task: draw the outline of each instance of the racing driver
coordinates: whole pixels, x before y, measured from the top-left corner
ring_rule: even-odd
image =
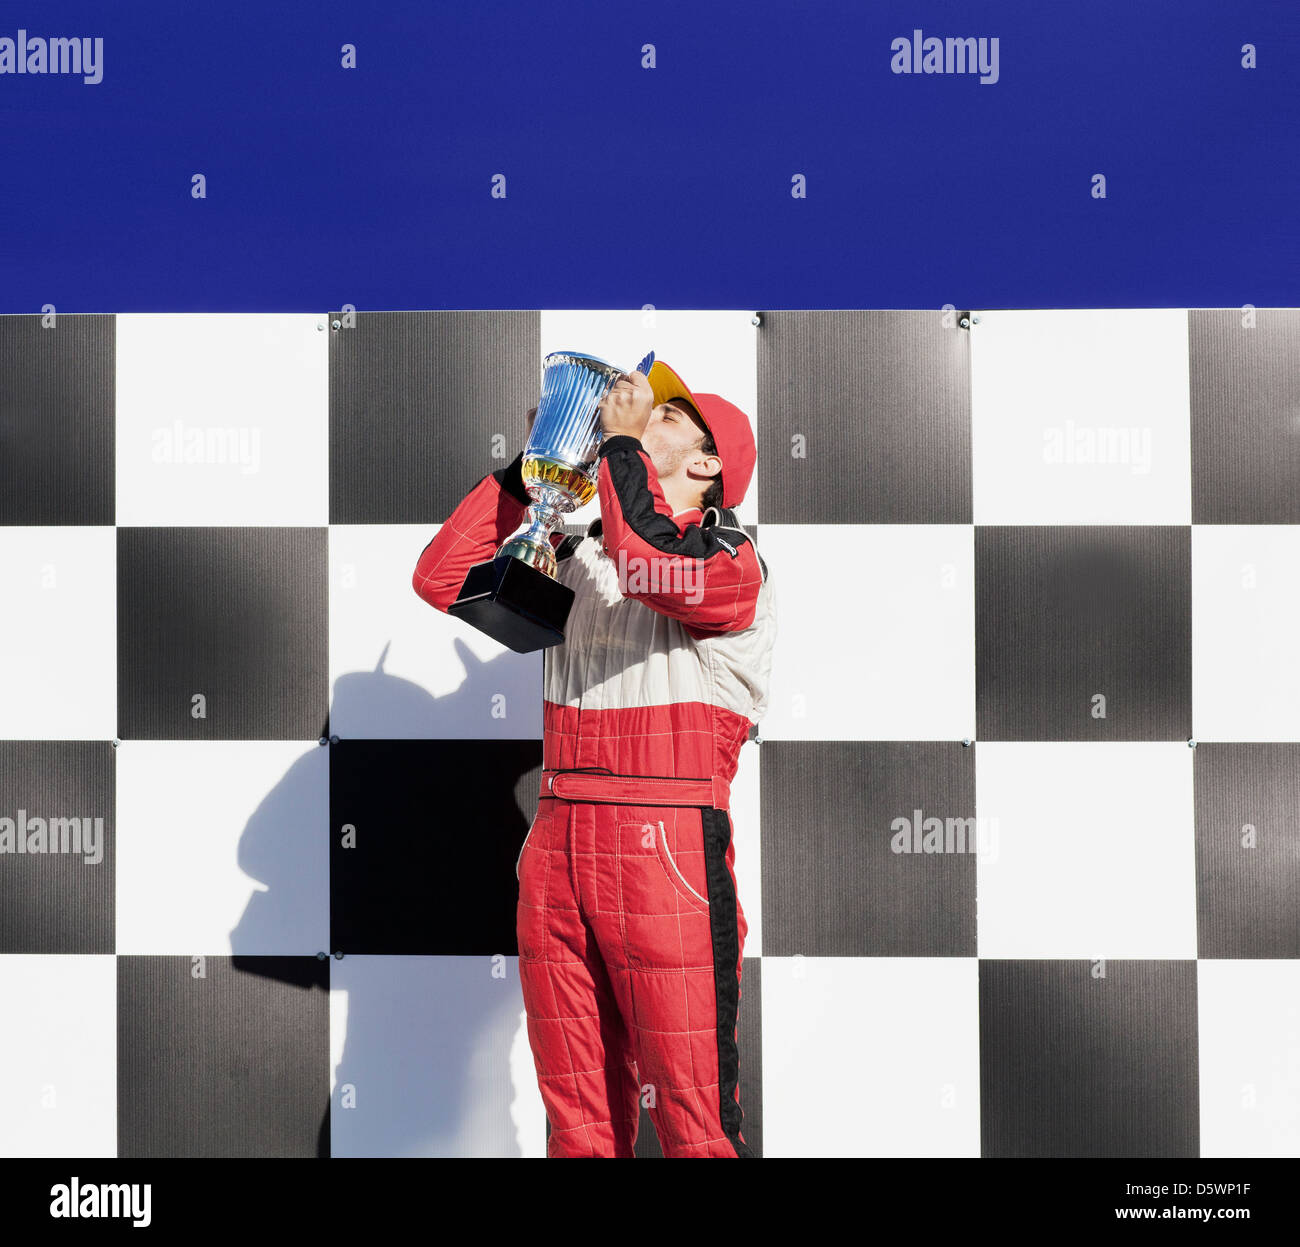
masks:
[[[520,852],[517,921],[519,968],[530,1043],[550,1128],[549,1156],[632,1157],[641,1103],[647,1107],[665,1157],[752,1158],[742,1133],[736,1029],[746,920],[736,892],[729,793],[740,751],[766,708],[776,615],[766,566],[734,514],[752,477],[757,452],[748,416],[717,394],[693,393],[670,367],[659,361],[618,381],[602,404],[597,476],[600,515],[583,536],[554,534],[559,580],[575,592],[562,643],[544,652],[543,772],[537,813]],[[422,599],[443,612],[454,601],[471,566],[489,559],[522,522],[528,500],[521,474],[522,456],[477,482],[418,558],[412,585]]]

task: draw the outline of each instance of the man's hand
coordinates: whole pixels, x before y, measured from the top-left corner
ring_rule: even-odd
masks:
[[[653,390],[646,376],[638,371],[634,371],[618,381],[600,405],[601,425],[606,437],[624,434],[640,439],[649,421],[654,405]]]

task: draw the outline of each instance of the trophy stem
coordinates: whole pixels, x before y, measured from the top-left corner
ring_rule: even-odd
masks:
[[[563,513],[556,508],[551,498],[540,498],[528,506],[526,513],[527,528],[512,537],[499,548],[497,556],[511,556],[553,578],[557,575],[558,565],[550,539],[551,533],[561,521]]]

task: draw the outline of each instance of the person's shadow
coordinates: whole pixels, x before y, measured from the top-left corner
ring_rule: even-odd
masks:
[[[521,1155],[520,1132],[544,1129],[544,1115],[530,1107],[536,1087],[513,967],[505,959],[514,952],[512,917],[517,896],[513,865],[536,807],[541,761],[541,740],[494,741],[488,749],[474,731],[502,689],[519,683],[507,652],[483,664],[459,638],[453,643],[467,674],[457,690],[441,698],[383,670],[387,646],[374,670],[341,676],[334,686],[329,721],[345,725],[350,739],[304,754],[259,804],[240,837],[237,864],[267,890],[255,892],[230,936],[234,969],[306,988],[330,984],[336,1029],[346,1002],[346,1037],[317,1135],[316,1156],[331,1156],[331,1107],[338,1101],[338,1154],[360,1156]],[[479,765],[492,789],[480,822],[454,838],[429,801],[427,768],[433,749],[450,757],[452,766]],[[348,863],[358,862],[359,886],[327,875],[331,856],[320,851],[321,826],[338,839],[328,808],[331,783],[337,800],[339,780],[327,772],[348,748],[356,803],[370,818]],[[334,938],[394,952],[333,959],[333,949],[304,950],[304,956],[267,956],[265,950],[301,944],[303,930],[318,927],[321,892],[330,897]],[[462,915],[446,914],[446,846],[459,853],[461,888]],[[478,946],[462,955],[416,956],[472,942],[477,920],[479,942],[505,955],[494,958]],[[404,824],[408,811],[422,835],[374,834]],[[436,740],[453,721],[468,739]],[[426,925],[421,913],[445,920],[442,927]],[[327,967],[318,960],[318,950],[332,955]]]

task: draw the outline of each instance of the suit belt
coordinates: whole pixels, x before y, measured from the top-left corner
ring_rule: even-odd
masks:
[[[616,774],[605,768],[568,768],[542,771],[541,797],[552,796],[570,802],[603,803],[658,806],[688,806],[728,809],[730,784],[721,777],[687,778]]]

